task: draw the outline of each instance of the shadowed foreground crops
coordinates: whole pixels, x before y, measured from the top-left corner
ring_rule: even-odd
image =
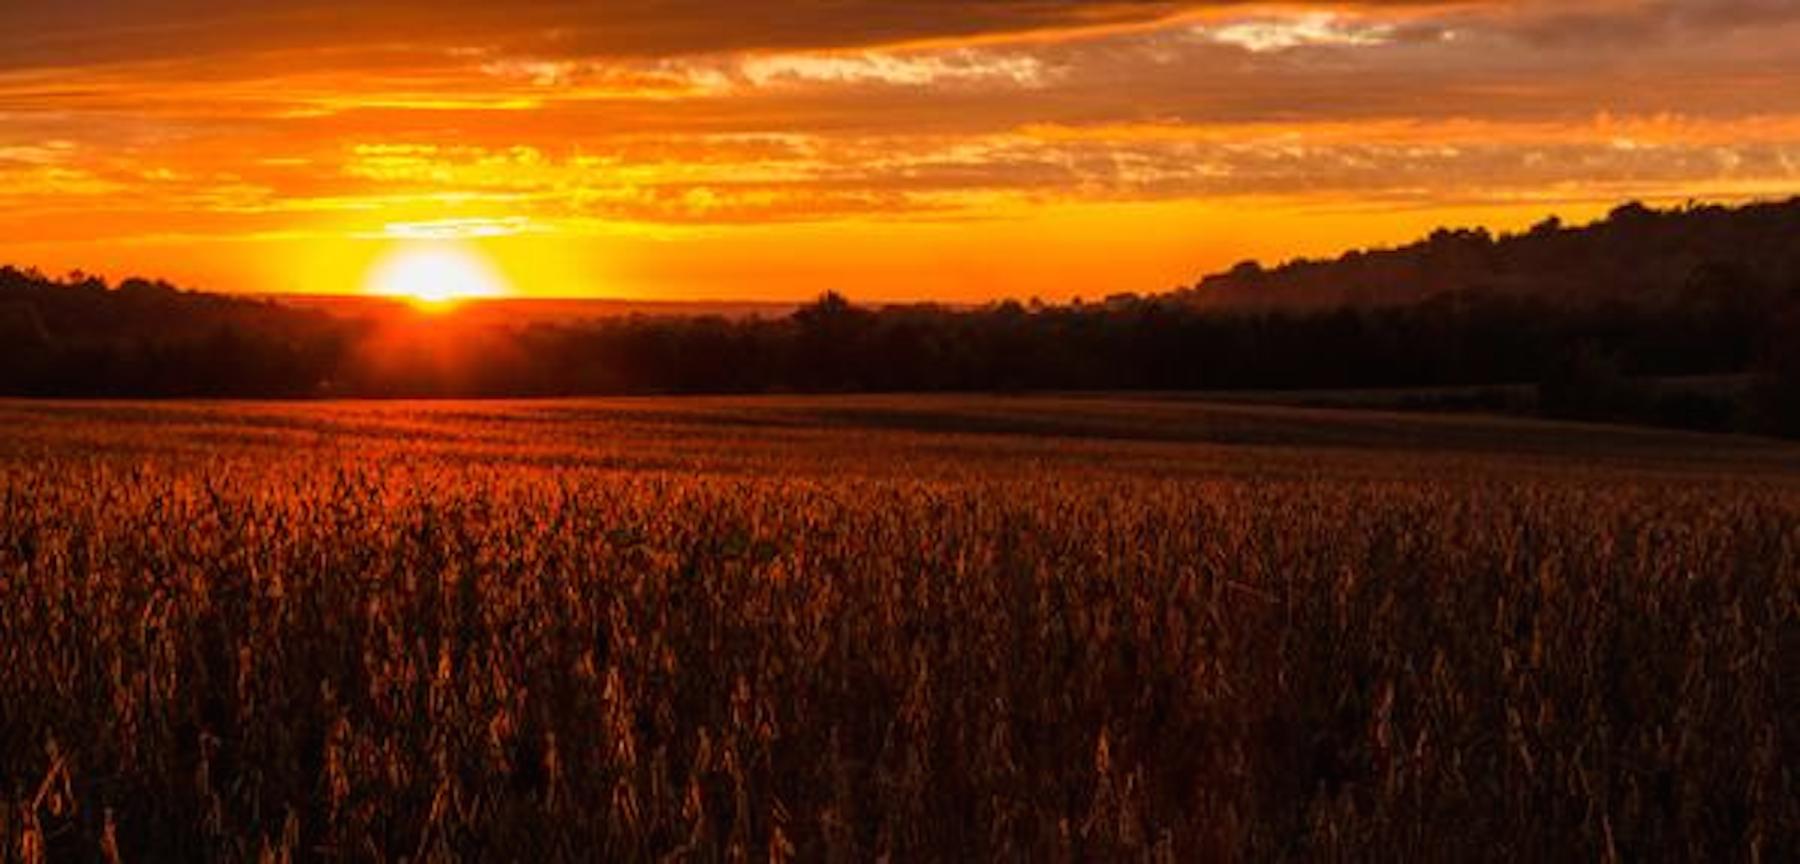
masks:
[[[845,860],[1269,860],[1785,860],[1800,842],[1795,766],[1800,725],[1800,489],[1791,448],[1565,427],[1155,403],[770,401],[529,406],[0,407],[0,843],[12,859]]]

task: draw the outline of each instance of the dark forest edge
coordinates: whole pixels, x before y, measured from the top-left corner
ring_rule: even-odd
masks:
[[[1410,388],[1449,395],[1413,399],[1406,407],[1509,411],[1707,430],[1800,435],[1800,199],[1732,208],[1699,205],[1660,211],[1629,203],[1593,225],[1573,229],[1549,219],[1527,232],[1496,237],[1483,230],[1445,230],[1398,249],[1353,252],[1333,261],[1297,261],[1270,270],[1252,262],[1169,294],[1054,305],[1005,301],[970,310],[927,304],[864,308],[834,293],[781,318],[627,317],[596,321],[503,326],[421,316],[348,317],[132,279],[113,286],[98,278],[0,268],[0,395],[23,397],[146,398],[519,397],[724,393],[1331,390]],[[1669,386],[1668,379],[1726,381],[1720,386]]]

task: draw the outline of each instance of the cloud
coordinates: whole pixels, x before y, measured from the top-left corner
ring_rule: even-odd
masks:
[[[1203,37],[1222,44],[1235,45],[1256,53],[1324,46],[1347,47],[1363,47],[1381,45],[1391,41],[1397,29],[1395,25],[1381,22],[1363,22],[1327,12],[1310,12],[1288,16],[1250,19],[1209,27],[1197,27],[1196,32]]]
[[[744,79],[756,86],[769,86],[784,82],[867,83],[920,87],[968,82],[1005,82],[1024,87],[1043,86],[1047,75],[1044,63],[1032,56],[1021,54],[1004,55],[962,50],[921,56],[882,52],[866,52],[850,55],[780,55],[751,57],[742,61],[738,71]]]
[[[620,0],[599,4],[552,0],[517,0],[504,4],[443,3],[432,0],[273,0],[254,4],[231,0],[61,0],[55,3],[10,3],[0,6],[0,67],[44,66],[277,51],[337,51],[417,43],[478,48],[559,58],[668,56],[740,51],[850,48],[910,41],[1145,22],[1174,14],[1191,5],[1170,0],[1032,0]]]
[[[474,218],[444,219],[415,222],[395,222],[386,224],[381,232],[366,236],[407,240],[455,240],[508,237],[542,230],[528,218],[515,216],[500,218]]]
[[[1800,22],[1800,5],[1787,0],[1585,0],[1581,2],[1554,2],[1550,0],[1533,0],[1512,6],[1475,6],[1456,15],[1468,26],[1491,29],[1533,44],[1595,48],[1641,47],[1672,42],[1692,43],[1731,36],[1752,28],[1788,25]]]
[[[38,143],[0,146],[0,164],[11,163],[15,165],[36,166],[47,166],[65,163],[76,157],[77,146],[73,143],[68,141],[47,141]]]
[[[294,163],[244,167],[242,176],[180,172],[160,180],[127,159],[81,176],[91,191],[168,213],[258,216],[336,214],[354,237],[463,238],[580,233],[602,226],[775,224],[849,219],[960,220],[990,218],[1028,205],[1247,199],[1434,205],[1560,198],[1683,197],[1688,194],[1775,194],[1800,183],[1800,115],[1725,122],[1682,116],[1621,117],[1601,115],[1581,123],[1474,121],[1337,121],[1312,124],[1127,124],[1031,126],[986,134],[634,136],[602,144],[497,147],[395,143],[364,145]],[[35,183],[40,194],[53,178],[40,173],[15,177]]]

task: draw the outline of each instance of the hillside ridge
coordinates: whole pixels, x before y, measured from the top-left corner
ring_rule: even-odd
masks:
[[[1616,207],[1602,220],[1571,228],[1552,215],[1525,232],[1495,235],[1487,228],[1441,228],[1424,238],[1398,247],[1349,251],[1329,260],[1297,259],[1271,268],[1250,260],[1172,295],[1184,303],[1210,308],[1314,308],[1415,303],[1445,294],[1468,293],[1663,304],[1679,301],[1684,293],[1706,290],[1724,281],[1782,288],[1800,283],[1800,197],[1735,206],[1693,203],[1661,211],[1633,201]]]

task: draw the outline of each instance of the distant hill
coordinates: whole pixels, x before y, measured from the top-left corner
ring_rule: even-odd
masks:
[[[517,326],[544,324],[574,324],[639,315],[657,317],[720,317],[729,319],[780,318],[790,315],[804,304],[792,302],[742,301],[656,301],[604,298],[549,298],[503,297],[467,301],[456,306],[459,317],[466,321]],[[410,314],[414,308],[404,299],[369,295],[269,294],[259,298],[289,308],[319,311],[346,318],[382,319],[396,313]]]
[[[1658,211],[1633,202],[1614,209],[1606,219],[1583,227],[1565,227],[1553,216],[1524,233],[1494,236],[1484,229],[1440,229],[1425,239],[1399,248],[1353,251],[1328,261],[1297,260],[1271,269],[1249,261],[1173,296],[1181,302],[1206,309],[1313,309],[1414,304],[1446,295],[1483,295],[1589,303],[1615,302],[1662,307],[1730,286],[1734,291],[1760,285],[1770,292],[1800,284],[1800,198],[1733,208],[1708,205]]]

